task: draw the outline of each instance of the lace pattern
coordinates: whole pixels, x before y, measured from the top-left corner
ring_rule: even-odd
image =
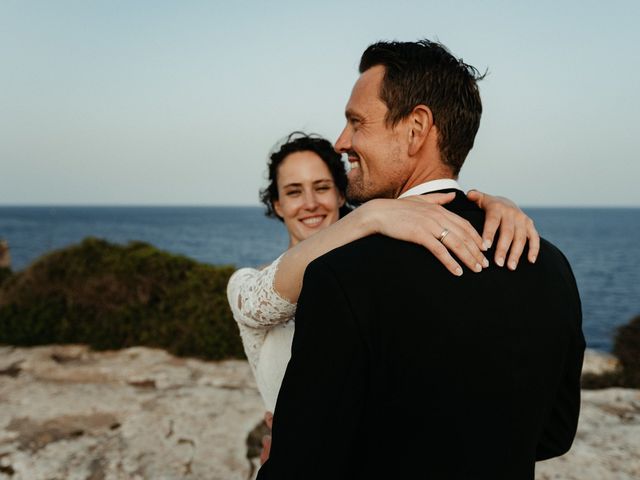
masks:
[[[227,296],[234,318],[238,324],[246,355],[255,374],[258,368],[260,352],[269,331],[276,326],[284,324],[293,319],[295,314],[296,306],[279,295],[274,288],[274,281],[281,256],[262,270],[251,268],[243,268],[236,271],[229,280],[227,288]]]

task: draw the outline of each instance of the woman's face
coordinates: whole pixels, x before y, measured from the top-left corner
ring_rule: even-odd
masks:
[[[273,202],[274,210],[284,221],[290,237],[290,247],[294,245],[335,222],[339,219],[339,209],[344,203],[344,199],[336,187],[329,169],[325,162],[315,153],[310,151],[303,151],[290,154],[282,162],[278,168],[277,177],[278,193],[279,199]]]

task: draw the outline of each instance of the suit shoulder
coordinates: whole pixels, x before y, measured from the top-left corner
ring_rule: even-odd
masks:
[[[548,262],[553,262],[560,266],[567,267],[570,271],[571,269],[569,261],[566,256],[557,246],[546,239],[541,237],[540,242],[540,251],[542,258],[539,254],[539,258],[541,258]]]

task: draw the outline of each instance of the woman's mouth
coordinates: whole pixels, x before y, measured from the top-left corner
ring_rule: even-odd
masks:
[[[314,227],[318,225],[323,221],[326,216],[324,215],[316,215],[318,216],[307,217],[299,220],[306,226],[309,227]]]

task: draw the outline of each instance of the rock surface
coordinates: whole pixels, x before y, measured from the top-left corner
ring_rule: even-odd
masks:
[[[261,421],[264,410],[247,362],[242,361],[208,362],[173,357],[161,350],[134,348],[113,352],[93,352],[82,346],[48,346],[28,349],[0,346],[0,479],[29,480],[190,479],[244,480],[251,478],[254,467],[247,457],[247,433]]]
[[[598,375],[616,370],[619,366],[619,362],[617,358],[610,354],[589,349],[586,349],[583,365],[582,373],[597,374]]]
[[[82,346],[48,346],[33,348],[0,347],[0,480],[41,480],[181,479],[248,480],[255,474],[255,460],[247,459],[247,435],[262,419],[263,407],[247,363],[243,361],[207,362],[173,357],[161,350],[134,348],[112,352],[93,352]],[[640,390],[610,389],[584,392],[579,432],[568,455],[537,464],[536,480],[623,480],[640,478]],[[615,359],[588,351],[584,371],[603,371],[615,367]]]

